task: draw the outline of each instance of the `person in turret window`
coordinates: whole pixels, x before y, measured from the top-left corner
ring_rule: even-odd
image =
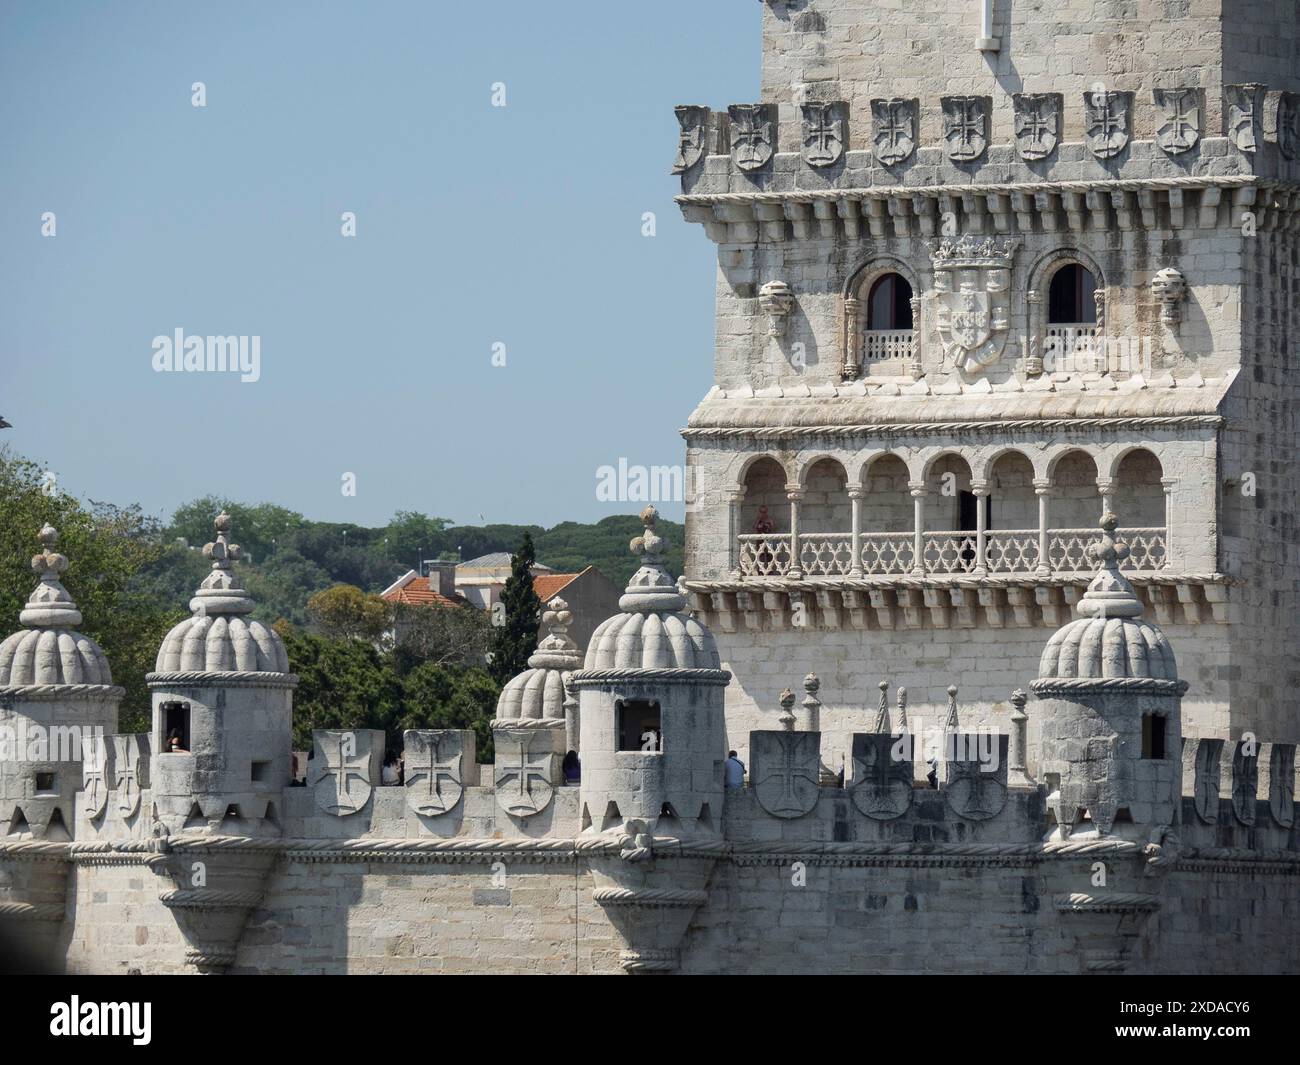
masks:
[[[187,749],[184,745],[180,730],[175,728],[170,731],[167,742],[167,753],[189,753]]]
[[[565,784],[576,784],[580,782],[581,774],[581,766],[579,757],[576,751],[570,749],[564,757],[562,765],[563,777]]]

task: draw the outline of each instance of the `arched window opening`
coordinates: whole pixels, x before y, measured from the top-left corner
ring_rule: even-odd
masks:
[[[895,271],[879,277],[871,286],[867,303],[867,330],[875,331],[911,330],[914,326],[911,306],[912,288],[906,279]]]
[[[1096,284],[1093,274],[1082,265],[1071,263],[1061,267],[1052,276],[1049,287],[1048,324],[1096,325],[1096,306],[1094,296]]]

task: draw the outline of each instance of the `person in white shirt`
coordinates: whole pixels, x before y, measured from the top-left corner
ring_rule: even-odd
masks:
[[[743,788],[746,769],[744,763],[739,759],[735,750],[729,750],[724,769],[724,780],[726,788]]]

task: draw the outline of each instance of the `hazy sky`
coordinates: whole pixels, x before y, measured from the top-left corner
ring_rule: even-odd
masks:
[[[683,463],[680,427],[712,381],[713,246],[673,206],[674,103],[740,103],[758,98],[760,6],[751,0],[541,4],[533,0],[403,3],[5,3],[0,6],[0,292],[0,414],[15,425],[0,440],[54,470],[64,491],[168,514],[179,503],[207,493],[284,504],[315,518],[382,525],[396,509],[416,509],[462,522],[590,520],[639,507],[596,500],[597,466]],[[260,336],[260,376],[155,372],[153,339],[184,334]],[[356,212],[356,238],[341,236],[342,212]],[[641,236],[645,211],[656,213],[657,236]],[[192,106],[192,83],[205,83],[206,107]],[[492,107],[492,85],[504,82],[506,107]],[[55,213],[56,237],[42,236],[43,213]],[[356,474],[356,497],[342,494],[343,474]],[[496,343],[505,345],[505,367],[491,364]]]

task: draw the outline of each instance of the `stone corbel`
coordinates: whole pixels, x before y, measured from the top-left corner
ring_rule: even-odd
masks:
[[[870,589],[869,594],[871,606],[876,613],[880,628],[884,630],[891,630],[895,628],[895,623],[893,610],[892,595],[888,590],[880,589]]]
[[[773,280],[766,283],[760,288],[758,297],[760,306],[768,318],[768,336],[775,338],[779,338],[785,335],[787,322],[794,304],[794,298],[788,284],[780,280]]]
[[[1161,322],[1168,327],[1176,327],[1183,317],[1181,305],[1186,297],[1187,287],[1184,275],[1177,268],[1167,267],[1158,272],[1153,278],[1151,284],[1152,292],[1161,309]]]
[[[711,604],[710,612],[712,612],[714,622],[723,632],[732,633],[736,632],[736,619],[729,594],[723,593],[714,593],[710,596]]]

